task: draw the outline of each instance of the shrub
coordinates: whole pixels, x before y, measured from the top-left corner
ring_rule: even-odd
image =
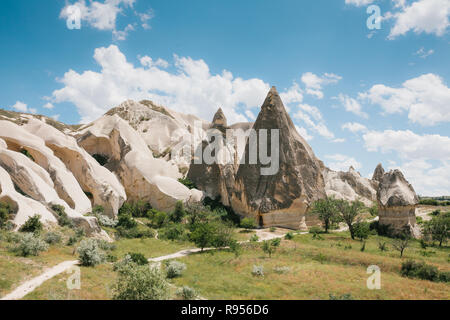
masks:
[[[103,215],[104,213],[104,207],[100,205],[97,205],[93,207],[92,212],[95,215]]]
[[[116,245],[113,243],[108,242],[104,240],[96,239],[95,239],[97,242],[100,249],[106,251],[112,251],[116,249]]]
[[[58,224],[63,227],[66,226],[71,228],[72,226],[73,228],[73,223],[69,218],[65,211],[65,209],[63,206],[54,204],[51,208],[57,215]]]
[[[186,265],[183,263],[176,261],[169,261],[166,266],[166,274],[167,278],[171,279],[173,278],[180,277],[186,269]]]
[[[431,215],[434,216],[438,216],[442,213],[441,212],[440,210],[435,210],[431,212]]]
[[[433,266],[427,265],[423,262],[417,262],[412,260],[408,260],[403,262],[401,268],[401,275],[405,277],[414,278],[418,278],[424,280],[434,281],[438,281],[439,277],[439,273],[437,268]]]
[[[48,244],[36,235],[32,233],[26,233],[21,235],[19,241],[15,247],[13,247],[13,251],[19,255],[24,257],[31,256],[38,256],[40,252],[48,250]]]
[[[35,215],[32,217],[30,217],[20,229],[21,232],[30,233],[34,233],[38,234],[42,231],[43,227],[43,226],[40,220],[40,215]]]
[[[122,227],[117,227],[116,229],[120,237],[131,239],[152,238],[156,237],[155,236],[155,231],[147,227],[143,226],[136,226],[136,227],[129,229]]]
[[[294,236],[292,232],[288,232],[285,236],[285,239],[287,240],[291,240],[295,237]]]
[[[104,227],[109,227],[113,228],[117,226],[118,222],[118,220],[115,220],[108,217],[104,215],[100,214],[96,215],[96,216],[100,225]]]
[[[171,213],[169,217],[170,220],[176,223],[180,223],[186,215],[186,210],[185,212],[184,206],[182,201],[177,201],[175,207],[174,211],[172,212]]]
[[[379,241],[378,243],[378,247],[380,251],[388,251],[387,244],[387,243],[383,241]]]
[[[275,254],[275,252],[277,248],[280,244],[280,239],[275,239],[271,240],[263,241],[262,246],[263,251],[271,257],[274,252]]]
[[[186,234],[186,231],[183,225],[171,223],[166,227],[162,228],[159,232],[159,238],[161,239],[165,239],[174,241],[175,240],[179,240],[183,239]]]
[[[263,266],[260,266],[254,265],[252,271],[252,275],[254,276],[263,277],[264,275],[264,270]]]
[[[257,227],[256,222],[253,218],[247,217],[245,218],[243,218],[240,223],[240,226],[245,229],[255,229]]]
[[[319,226],[313,226],[309,229],[309,233],[314,234],[318,234],[323,233],[322,227],[321,229]]]
[[[194,289],[190,287],[186,286],[183,286],[183,287],[177,290],[176,295],[183,299],[184,300],[194,300],[196,299],[198,295]]]
[[[78,238],[74,236],[70,236],[67,242],[67,246],[71,246],[78,242],[79,239]]]
[[[60,234],[55,232],[48,232],[44,237],[44,241],[49,244],[55,244],[60,243],[62,238]]]
[[[119,214],[119,219],[117,225],[117,227],[121,227],[127,229],[131,229],[136,227],[137,226],[137,222],[132,218],[131,214],[126,213],[123,213]]]
[[[440,248],[443,243],[447,242],[447,241],[450,236],[450,213],[446,213],[436,216],[434,216],[431,220],[424,223],[423,232],[425,237],[430,238],[434,241],[438,241]]]
[[[140,200],[141,201],[133,202],[125,202],[122,206],[119,211],[119,216],[122,215],[129,215],[132,217],[146,217],[148,216],[148,212],[152,209],[150,203]]]
[[[275,232],[276,231],[276,227],[270,227],[269,231],[271,232]]]
[[[258,242],[259,240],[259,236],[258,238],[257,234],[253,234],[250,238],[250,242]]]
[[[242,253],[242,247],[240,243],[235,240],[233,240],[230,244],[230,250],[235,256],[237,259]]]
[[[367,239],[370,233],[370,226],[368,222],[358,222],[354,224],[353,223],[354,235],[354,236],[362,241],[363,239]]]
[[[100,248],[98,242],[94,239],[86,239],[82,241],[77,249],[79,255],[79,259],[82,266],[94,266],[100,264],[104,262],[106,258],[105,254]]]
[[[190,179],[186,177],[187,178],[182,178],[178,179],[178,183],[179,182],[186,186],[187,188],[192,189],[196,188],[196,187],[195,183],[190,180]]]
[[[128,255],[132,261],[138,265],[147,265],[148,263],[148,261],[143,254],[139,253],[137,253],[129,252]]]
[[[164,276],[158,268],[150,268],[147,266],[139,266],[133,263],[129,263],[118,269],[119,273],[119,277],[114,287],[114,294],[113,298],[116,300],[165,300],[169,298],[169,286]]]
[[[153,225],[157,228],[162,228],[168,222],[169,218],[166,212],[158,211],[154,214],[152,221]]]
[[[12,210],[9,204],[7,203],[0,203],[0,229],[2,229],[6,228],[8,220],[11,220]]]
[[[108,156],[100,154],[93,154],[92,156],[101,166],[105,166],[108,162],[109,160]]]

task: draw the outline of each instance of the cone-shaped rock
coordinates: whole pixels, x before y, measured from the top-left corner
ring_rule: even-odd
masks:
[[[263,175],[261,170],[270,166],[262,163],[259,153],[256,164],[249,163],[254,151],[261,148],[261,139],[257,139],[260,144],[259,148],[255,148],[250,138],[247,142],[244,155],[245,163],[241,162],[236,176],[235,187],[232,198],[232,209],[240,215],[252,216],[265,226],[280,226],[292,228],[305,227],[305,214],[312,201],[325,197],[324,181],[321,171],[323,165],[316,157],[307,142],[298,134],[292,121],[286,110],[276,89],[272,87],[266,98],[256,121],[253,126],[257,137],[263,129],[267,129],[267,152],[274,162],[277,154],[271,154],[273,129],[279,130],[279,148],[278,153],[279,161],[278,170],[273,174]]]
[[[380,164],[378,164],[373,174],[372,180],[379,182],[380,182],[382,178],[385,173],[384,167],[383,169],[381,162]]]
[[[227,120],[221,108],[219,108],[213,118],[213,127],[216,128],[226,128],[227,126]]]

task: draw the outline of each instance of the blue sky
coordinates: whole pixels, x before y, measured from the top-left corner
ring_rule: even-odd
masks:
[[[89,122],[124,100],[148,98],[179,111],[192,113],[209,120],[220,105],[230,121],[250,121],[256,116],[270,86],[276,85],[300,133],[307,139],[320,159],[334,169],[347,169],[351,164],[365,176],[370,176],[379,161],[387,168],[400,168],[421,195],[450,195],[450,39],[448,35],[450,0],[317,0],[313,1],[281,0],[277,1],[255,0],[238,1],[208,0],[178,1],[172,0],[104,0],[90,1],[70,0],[1,0],[0,5],[0,62],[0,108],[46,114],[67,123]],[[381,29],[368,30],[366,22],[370,15],[366,11],[370,4],[379,6],[381,14]],[[79,9],[81,29],[68,29],[67,22],[73,4]]]

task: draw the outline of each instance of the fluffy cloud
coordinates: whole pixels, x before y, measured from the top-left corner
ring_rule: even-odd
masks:
[[[46,103],[43,107],[43,108],[48,109],[50,110],[54,108],[54,105],[51,103]]]
[[[288,90],[280,94],[281,99],[282,99],[285,104],[296,103],[301,103],[303,100],[303,91],[299,86],[295,81],[291,88],[287,89]]]
[[[394,25],[390,31],[388,38],[390,39],[394,39],[399,36],[404,35],[409,31],[413,31],[418,34],[423,33],[434,34],[438,36],[444,35],[449,25],[450,5],[450,0],[418,0],[406,6],[405,1],[397,1],[395,7],[401,9],[393,13],[390,12],[385,15],[384,19],[394,19]]]
[[[300,126],[295,125],[295,127],[297,131],[300,135],[302,137],[307,141],[311,141],[313,138],[313,136],[309,135],[308,131],[303,127],[298,127]]]
[[[20,101],[18,101],[12,106],[9,107],[19,112],[27,113],[31,113],[33,114],[37,113],[37,109],[33,108],[29,108],[26,104]]]
[[[373,152],[392,153],[396,153],[404,162],[401,164],[390,168],[398,168],[403,171],[408,180],[414,187],[419,194],[436,196],[450,194],[450,137],[438,135],[419,135],[408,130],[404,131],[399,131],[387,130],[382,132],[370,131],[363,135],[366,149]]]
[[[110,108],[115,106],[128,99],[150,99],[159,104],[167,106],[177,111],[193,114],[205,119],[211,119],[218,106],[222,107],[230,122],[247,121],[248,119],[242,114],[237,112],[237,108],[247,110],[261,105],[270,87],[260,79],[249,79],[235,78],[229,71],[224,71],[220,74],[211,74],[208,65],[202,60],[194,60],[188,57],[182,57],[174,56],[176,70],[172,73],[162,69],[160,66],[166,67],[162,60],[158,63],[153,63],[153,59],[143,57],[140,62],[146,67],[136,67],[127,61],[126,57],[115,44],[106,48],[102,47],[95,50],[94,59],[100,66],[100,72],[90,71],[79,73],[70,69],[59,81],[65,86],[53,92],[52,98],[54,103],[67,102],[73,102],[82,118],[82,122],[89,122],[104,114]]]
[[[338,99],[347,111],[355,114],[363,118],[369,118],[368,114],[362,111],[362,107],[360,103],[355,99],[343,94],[339,94]]]
[[[308,105],[299,105],[303,107],[294,114],[294,118],[303,122],[310,128],[315,131],[321,136],[327,139],[331,140],[335,139],[335,135],[328,129],[325,123],[322,119],[322,116],[316,107],[312,107]],[[311,118],[312,116],[316,121]]]
[[[400,88],[394,88],[386,86],[382,84],[375,85],[368,91],[359,95],[360,99],[367,99],[370,103],[380,105],[385,112],[389,114],[398,113],[408,111],[408,117],[412,122],[420,124],[424,126],[431,126],[443,122],[450,122],[450,89],[439,76],[430,73],[405,81]]]
[[[424,47],[421,47],[417,52],[416,50],[415,55],[419,56],[420,58],[424,59],[433,54],[434,52],[434,50],[433,49],[425,50]]]
[[[352,123],[348,122],[342,125],[342,129],[344,129],[348,130],[353,133],[364,132],[368,131],[367,130],[367,127],[359,123],[355,122]]]
[[[307,94],[316,96],[318,99],[322,99],[324,96],[322,89],[324,85],[333,84],[337,82],[343,78],[339,76],[332,73],[326,73],[321,76],[319,76],[311,72],[305,72],[301,77],[301,81],[305,84],[306,88],[306,92]]]
[[[345,0],[345,4],[349,5],[353,5],[358,7],[367,5],[375,1],[373,0]]]
[[[362,166],[361,164],[352,157],[340,154],[334,154],[332,155],[326,155],[325,158],[329,160],[326,161],[327,166],[331,169],[335,171],[348,171],[348,169],[352,166],[355,170],[359,170]]]

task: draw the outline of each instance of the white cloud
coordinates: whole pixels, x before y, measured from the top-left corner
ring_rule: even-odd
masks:
[[[297,103],[301,103],[303,100],[303,92],[302,90],[297,83],[293,82],[295,83],[286,91],[282,93],[280,93],[280,96],[284,104]]]
[[[169,66],[169,63],[166,61],[160,58],[158,58],[155,62],[151,57],[147,56],[143,56],[145,57],[140,58],[140,63],[144,66],[149,68],[153,67],[157,67],[166,68]]]
[[[342,125],[342,129],[346,129],[353,133],[364,132],[368,131],[367,130],[367,127],[359,123],[355,122],[351,123],[352,122],[348,122]]]
[[[17,111],[26,113],[28,111],[28,107],[27,104],[26,104],[22,102],[18,101],[12,106],[9,107],[12,108],[16,110]]]
[[[37,109],[33,108],[28,108],[28,112],[32,114],[36,114],[37,113]]]
[[[434,34],[438,36],[441,36],[445,34],[448,26],[449,26],[450,4],[450,0],[418,0],[407,6],[404,1],[396,1],[396,7],[401,9],[393,13],[390,12],[385,15],[384,19],[395,19],[394,25],[390,31],[388,38],[393,39],[401,35],[405,35],[408,31],[413,31],[417,34],[423,33]]]
[[[151,26],[149,24],[149,19],[150,21],[153,17],[154,19],[154,13],[151,9],[144,13],[136,13],[139,17],[141,21],[141,25],[145,30],[151,29]]]
[[[256,120],[256,116],[254,115],[252,111],[248,110],[246,110],[245,113],[246,116],[252,121]]]
[[[299,110],[294,114],[294,118],[304,122],[308,127],[315,131],[320,135],[325,138],[330,140],[334,140],[335,139],[335,135],[328,129],[325,123],[321,120],[316,122],[312,120],[310,115],[306,114],[303,110]]]
[[[152,63],[150,68],[136,67],[127,61],[126,57],[115,44],[106,48],[102,47],[95,50],[94,58],[101,68],[100,72],[90,71],[79,73],[70,69],[60,80],[64,87],[53,92],[52,98],[54,103],[67,102],[72,102],[77,108],[83,122],[89,122],[104,114],[109,109],[128,99],[140,100],[147,99],[181,112],[194,114],[204,119],[212,119],[217,105],[221,105],[230,123],[234,122],[247,121],[245,116],[237,112],[237,108],[247,110],[261,105],[270,88],[268,84],[259,79],[244,79],[233,76],[231,72],[225,71],[220,74],[211,74],[208,65],[202,60],[194,60],[188,57],[182,57],[174,56],[176,70],[171,73]],[[141,58],[141,63],[147,66],[150,60]]]
[[[364,6],[370,4],[374,2],[374,0],[345,0],[345,4],[349,5],[353,5],[359,7]]]
[[[125,40],[129,32],[134,30],[134,27],[130,24],[126,26],[124,30],[117,30],[117,16],[122,13],[125,8],[132,8],[136,0],[115,0],[91,1],[87,2],[84,0],[79,0],[73,4],[67,3],[65,7],[60,11],[60,19],[68,19],[75,8],[79,9],[81,21],[94,28],[100,30],[112,31],[114,40]],[[143,14],[135,13],[139,16],[144,28],[149,27],[147,22],[153,17],[149,13]]]
[[[60,116],[61,115],[57,114],[50,117],[56,121],[58,121],[60,117]]]
[[[345,107],[346,111],[353,113],[363,118],[369,118],[368,114],[362,111],[362,107],[360,103],[355,99],[343,94],[339,94],[338,99],[344,107]]]
[[[431,126],[443,122],[450,122],[450,89],[439,76],[430,73],[405,81],[400,88],[393,88],[381,84],[375,85],[368,91],[360,94],[360,99],[368,99],[370,103],[380,105],[385,112],[389,114],[398,113],[408,111],[408,117],[412,122],[420,124],[424,126]]]
[[[319,99],[323,99],[324,95],[322,91],[324,85],[333,84],[337,82],[343,78],[339,76],[332,73],[325,73],[321,76],[317,76],[317,75],[311,72],[307,72],[301,75],[301,81],[305,84],[306,88],[306,92],[307,94],[316,96]]]
[[[54,105],[51,103],[46,103],[43,107],[43,108],[48,109],[50,110],[54,108]]]
[[[425,59],[426,58],[434,53],[434,51],[433,49],[425,50],[424,47],[421,47],[417,52],[416,50],[415,55],[417,55],[421,58]]]
[[[424,195],[446,195],[450,194],[450,137],[430,134],[420,135],[408,130],[404,131],[399,131],[388,130],[381,132],[371,131],[363,135],[366,149],[371,152],[394,153],[404,162],[402,164],[392,166],[392,168],[398,168],[402,171],[418,193]]]
[[[313,138],[304,127],[298,127],[300,126],[295,125],[295,127],[297,131],[300,135],[302,137],[307,141],[311,141]]]
[[[327,162],[326,160],[326,165],[331,169],[335,171],[348,171],[348,169],[352,166],[355,170],[359,170],[362,166],[360,162],[356,161],[353,157],[351,157],[341,154],[334,154],[332,155],[326,155],[325,158],[329,160]]]

